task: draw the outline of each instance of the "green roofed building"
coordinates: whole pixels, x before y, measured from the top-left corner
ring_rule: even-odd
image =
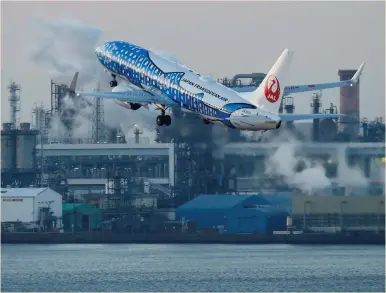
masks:
[[[72,225],[74,225],[74,231],[93,231],[96,227],[100,226],[101,220],[101,213],[100,209],[93,207],[86,203],[67,203],[62,205],[63,215],[63,226],[65,232],[72,232]]]

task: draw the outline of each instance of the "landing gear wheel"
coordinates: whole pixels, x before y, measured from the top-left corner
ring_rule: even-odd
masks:
[[[163,116],[159,115],[161,116],[157,116],[156,121],[156,122],[158,126],[162,126],[163,124]]]
[[[170,126],[171,122],[171,117],[168,115],[164,116],[163,117],[164,123],[166,126]]]
[[[110,80],[110,86],[112,87],[116,87],[118,85],[116,80],[112,80],[111,82]]]
[[[161,115],[157,116],[156,122],[158,126],[164,126],[162,125],[169,126],[171,123],[171,117],[168,115]]]

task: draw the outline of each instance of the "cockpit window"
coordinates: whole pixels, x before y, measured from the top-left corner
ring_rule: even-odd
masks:
[[[253,105],[245,103],[232,103],[224,106],[223,109],[224,110],[228,112],[233,112],[240,109],[255,109],[257,108]]]

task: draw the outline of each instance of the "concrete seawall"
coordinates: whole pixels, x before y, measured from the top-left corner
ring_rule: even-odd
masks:
[[[78,233],[8,233],[2,233],[1,238],[1,243],[24,244],[52,244],[85,243],[95,244],[106,243],[186,243],[219,244],[372,244],[385,245],[385,233],[375,234],[349,235],[337,234],[318,234],[314,233],[310,234],[284,235],[224,235],[212,234],[206,235],[181,233],[123,234],[94,232]]]

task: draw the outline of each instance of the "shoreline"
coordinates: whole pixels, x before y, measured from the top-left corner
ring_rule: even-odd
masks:
[[[385,245],[385,233],[383,232],[378,234],[370,233],[355,235],[318,233],[311,233],[279,235],[260,235],[244,234],[240,235],[208,234],[170,233],[140,233],[122,234],[107,232],[103,233],[99,232],[81,232],[73,233],[41,232],[3,232],[1,235],[1,244],[106,244],[110,243],[141,244],[239,244],[303,244],[308,245],[312,244],[317,245],[340,245],[344,244],[359,245],[369,244],[376,245]]]

